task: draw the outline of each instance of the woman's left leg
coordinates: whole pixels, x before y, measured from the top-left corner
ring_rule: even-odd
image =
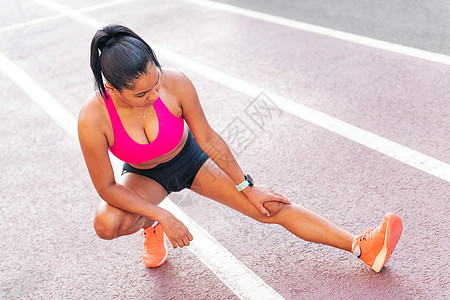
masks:
[[[329,245],[338,248],[348,251],[352,250],[352,242],[355,236],[332,222],[321,215],[303,206],[295,204],[285,204],[277,202],[269,202],[264,205],[270,212],[270,217],[262,215],[247,199],[243,193],[236,190],[234,182],[209,158],[198,172],[191,187],[192,190],[204,196],[219,202],[232,208],[260,222],[279,224],[300,238],[307,241]]]

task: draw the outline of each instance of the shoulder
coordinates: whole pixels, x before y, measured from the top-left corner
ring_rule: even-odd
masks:
[[[195,91],[195,89],[192,83],[188,77],[181,71],[169,68],[164,68],[162,74],[162,79],[161,83],[164,89],[175,95],[180,98],[187,93]]]
[[[100,117],[101,114],[104,109],[105,105],[102,103],[103,101],[97,92],[92,92],[94,93],[91,93],[83,104],[78,116],[78,120],[94,120]]]
[[[97,92],[93,92],[86,100],[82,106],[78,116],[78,125],[79,131],[87,129],[94,130],[99,129],[104,130],[106,122],[106,117],[108,116],[106,107],[104,104],[103,100]]]

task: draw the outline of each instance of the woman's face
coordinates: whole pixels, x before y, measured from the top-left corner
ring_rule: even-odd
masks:
[[[125,89],[119,94],[123,97],[122,101],[131,106],[136,107],[145,107],[150,106],[158,99],[158,95],[160,86],[160,78],[161,74],[158,68],[152,65],[149,65],[147,73],[142,75],[136,80],[132,89]]]

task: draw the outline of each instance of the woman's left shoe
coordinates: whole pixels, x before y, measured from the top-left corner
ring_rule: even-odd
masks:
[[[164,264],[168,257],[168,248],[164,232],[161,225],[157,223],[157,224],[150,227],[144,230],[142,234],[145,238],[144,243],[145,249],[143,255],[143,260],[146,266],[150,268],[158,267]]]
[[[372,268],[374,271],[379,272],[388,261],[397,244],[402,232],[402,220],[395,213],[387,213],[384,218],[383,222],[379,227],[374,230],[370,228],[360,235],[355,237],[352,244],[352,252],[359,258]]]

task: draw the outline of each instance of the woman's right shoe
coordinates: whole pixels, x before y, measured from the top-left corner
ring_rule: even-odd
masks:
[[[158,267],[164,264],[168,257],[168,248],[164,232],[161,225],[155,222],[156,224],[144,230],[142,234],[144,237],[144,245],[145,249],[143,255],[143,260],[146,266],[150,268]]]
[[[402,228],[403,228],[401,219],[395,213],[387,213],[384,218],[383,222],[379,227],[374,230],[370,228],[360,235],[355,237],[352,244],[352,252],[359,258],[373,269],[374,271],[379,272],[388,261],[397,244],[402,232]]]

